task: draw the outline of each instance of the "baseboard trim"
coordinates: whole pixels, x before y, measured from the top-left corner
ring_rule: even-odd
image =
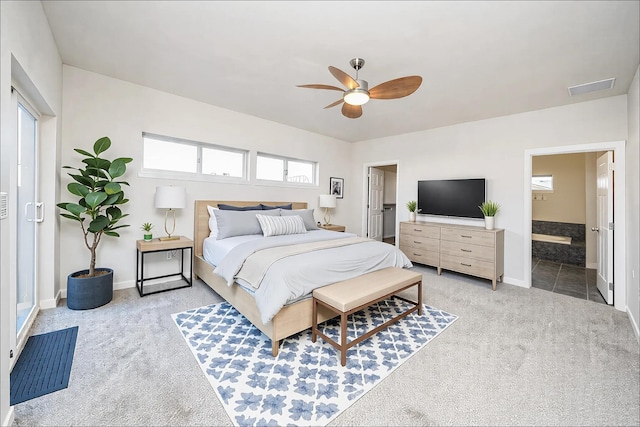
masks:
[[[525,288],[529,288],[526,284],[524,280],[517,279],[509,277],[504,276],[502,281],[506,284],[508,284],[516,286]]]
[[[633,330],[636,336],[636,338],[639,344],[640,344],[640,332],[638,320],[634,318],[632,313],[631,312],[627,306],[627,314],[632,325]]]
[[[597,263],[587,263],[586,266],[587,269],[597,269]]]
[[[10,426],[13,424],[15,415],[14,407],[12,406],[10,406],[8,411],[7,414],[7,415],[3,421],[3,426]]]
[[[62,290],[59,290],[55,297],[51,299],[41,300],[40,303],[40,308],[43,309],[48,309],[57,307],[57,305],[62,298]],[[66,294],[66,289],[65,292]]]

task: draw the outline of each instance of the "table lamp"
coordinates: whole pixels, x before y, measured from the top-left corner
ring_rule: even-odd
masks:
[[[167,237],[160,237],[160,241],[175,240],[179,240],[179,237],[171,235],[175,230],[176,222],[175,213],[175,209],[180,209],[185,207],[186,203],[185,191],[183,187],[165,186],[156,187],[155,200],[155,207],[159,209],[166,209],[164,226]],[[168,217],[171,212],[173,219],[173,225],[170,232],[167,227]]]
[[[330,225],[330,213],[329,209],[336,208],[336,195],[319,195],[319,207],[323,208],[325,209],[324,214],[324,218],[325,226]]]

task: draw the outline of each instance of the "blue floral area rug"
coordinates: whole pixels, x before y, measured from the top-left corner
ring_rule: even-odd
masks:
[[[224,302],[171,315],[234,425],[242,426],[249,425],[269,426],[274,425],[326,425],[454,322],[458,316],[424,305],[420,316],[415,312],[348,350],[346,367],[341,366],[339,352],[319,336],[313,344],[310,329],[283,340],[278,356],[274,358],[271,352],[271,341],[228,303]],[[348,333],[350,341],[410,308],[412,304],[393,298],[372,306],[349,317]],[[326,335],[339,342],[340,325],[337,317],[318,326]]]

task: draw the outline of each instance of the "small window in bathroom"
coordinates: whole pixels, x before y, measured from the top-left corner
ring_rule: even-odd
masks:
[[[548,192],[553,192],[553,179],[552,175],[539,175],[537,176],[532,176],[532,191],[539,192],[545,191]]]

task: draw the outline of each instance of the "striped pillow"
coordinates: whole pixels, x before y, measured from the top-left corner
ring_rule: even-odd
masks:
[[[284,217],[278,216],[268,216],[259,214],[255,214],[260,224],[264,237],[283,235],[296,234],[307,233],[302,217],[297,215]]]

